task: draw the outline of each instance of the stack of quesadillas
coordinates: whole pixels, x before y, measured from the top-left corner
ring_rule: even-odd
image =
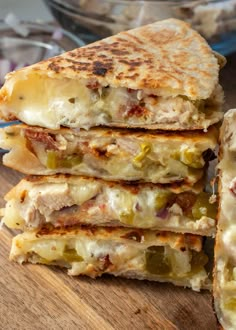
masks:
[[[215,206],[209,203],[210,194],[204,191],[204,179],[209,161],[214,157],[214,150],[217,144],[217,129],[213,126],[222,119],[223,92],[218,82],[219,72],[223,59],[213,52],[203,38],[185,23],[175,19],[169,19],[119,34],[9,74],[0,94],[0,109],[2,117],[7,121],[18,119],[25,124],[8,127],[0,131],[0,147],[11,150],[3,158],[4,164],[24,173],[32,175],[24,179],[6,195],[6,206],[3,220],[8,227],[25,231],[13,239],[12,248],[10,256],[12,260],[67,267],[71,275],[85,274],[94,277],[106,273],[134,278],[164,281],[191,287],[195,290],[209,286],[208,274],[205,268],[208,259],[203,249],[203,235],[212,236],[215,232]]]

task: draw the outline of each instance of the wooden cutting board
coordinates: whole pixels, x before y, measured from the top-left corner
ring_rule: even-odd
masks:
[[[141,330],[147,329],[164,330],[217,330],[216,320],[212,308],[212,301],[211,294],[207,291],[199,293],[186,289],[167,284],[154,283],[146,281],[128,280],[106,276],[95,280],[84,277],[76,278],[69,277],[64,270],[36,265],[20,265],[9,262],[8,257],[13,233],[4,227],[0,232],[0,329],[5,330],[55,330],[59,329],[70,330],[98,330],[118,329]],[[222,73],[222,83],[226,90],[226,107],[229,108],[236,104],[236,79],[231,80],[236,74],[236,53],[229,58],[227,68]],[[4,207],[3,195],[14,185],[18,182],[22,175],[0,165],[0,207]]]

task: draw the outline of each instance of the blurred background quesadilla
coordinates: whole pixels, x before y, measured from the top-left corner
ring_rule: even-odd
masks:
[[[214,281],[213,291],[214,297],[214,304],[218,319],[224,329],[234,329],[236,322],[236,315],[235,313],[236,307],[236,226],[235,215],[236,217],[236,165],[235,161],[236,151],[236,137],[235,133],[236,117],[236,109],[231,109],[225,116],[222,128],[221,127],[220,152],[220,162],[219,167],[220,171],[219,176],[219,196],[220,196],[218,217],[217,232],[215,247],[215,258]]]

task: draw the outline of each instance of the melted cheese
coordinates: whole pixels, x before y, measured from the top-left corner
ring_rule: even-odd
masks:
[[[204,139],[187,139],[183,140],[176,137],[172,139],[162,138],[161,136],[156,139],[152,136],[147,137],[139,136],[123,136],[119,133],[111,135],[107,135],[102,131],[92,130],[88,132],[82,131],[77,135],[67,131],[60,131],[60,137],[57,141],[60,150],[65,160],[75,154],[81,157],[80,161],[70,166],[64,166],[59,164],[54,168],[48,166],[48,159],[47,147],[40,141],[31,141],[34,152],[26,148],[27,144],[26,138],[22,141],[17,138],[24,133],[24,129],[19,127],[19,133],[16,128],[11,128],[14,132],[15,136],[10,136],[8,128],[2,142],[6,146],[5,139],[9,148],[13,149],[3,157],[4,165],[15,168],[24,173],[42,175],[61,173],[99,177],[108,180],[124,180],[131,181],[142,180],[147,182],[160,183],[167,183],[186,180],[192,184],[199,180],[202,176],[204,171],[204,162],[202,153],[209,148],[214,150],[216,143],[216,137],[211,133]],[[19,152],[23,147],[23,153]],[[180,148],[184,143],[184,148]],[[97,152],[100,150],[102,155]],[[57,157],[56,151],[54,156]],[[55,133],[55,137],[59,134]]]
[[[94,277],[107,273],[118,275],[127,272],[141,273],[145,279],[151,275],[151,279],[173,282],[177,281],[178,285],[185,285],[192,286],[193,289],[198,290],[207,282],[207,274],[202,266],[199,270],[191,274],[191,250],[183,251],[173,249],[164,242],[165,254],[169,261],[170,265],[170,273],[160,274],[150,273],[147,267],[145,254],[148,247],[157,244],[152,241],[147,245],[133,240],[121,239],[119,235],[111,240],[109,237],[102,237],[98,235],[93,237],[89,237],[80,232],[78,236],[69,234],[50,238],[50,236],[42,237],[36,237],[34,233],[24,233],[19,235],[14,238],[10,257],[15,260],[21,261],[29,261],[39,263],[54,264],[63,265],[69,268],[69,274],[74,275],[78,275],[82,274]],[[72,261],[67,259],[66,250],[73,251]],[[79,261],[73,261],[74,252],[82,259]],[[196,284],[198,278],[198,287]]]
[[[50,223],[57,224],[60,217],[64,220],[65,226],[72,216],[75,222],[96,225],[110,225],[113,221],[122,226],[129,226],[137,228],[147,228],[176,231],[177,232],[187,232],[204,235],[213,235],[215,231],[215,219],[205,216],[198,219],[193,219],[184,214],[180,206],[174,203],[170,208],[164,219],[157,214],[157,199],[164,194],[166,203],[171,196],[171,192],[157,187],[155,188],[144,187],[135,193],[119,185],[119,184],[111,186],[105,182],[97,180],[76,179],[77,182],[73,184],[68,182],[60,183],[54,183],[52,182],[43,184],[35,182],[26,186],[23,180],[21,189],[19,185],[16,195],[10,198],[7,203],[3,220],[8,227],[13,228],[20,228],[16,223],[29,227],[36,228],[40,226],[44,223]],[[23,202],[21,198],[22,191],[28,191]],[[76,204],[80,208],[72,210]],[[86,205],[87,200],[90,204]]]
[[[214,105],[214,109],[206,109],[206,114],[198,109],[198,107],[189,100],[181,97],[166,97],[158,96],[158,101],[154,98],[143,93],[142,103],[145,104],[146,112],[140,116],[140,114],[132,114],[132,107],[137,109],[140,103],[140,95],[139,91],[128,92],[127,88],[103,88],[100,93],[99,90],[92,90],[86,87],[86,82],[67,79],[51,79],[32,74],[15,83],[11,91],[11,97],[8,106],[12,114],[15,114],[17,118],[29,125],[38,126],[54,129],[58,129],[62,126],[82,128],[88,129],[93,126],[114,124],[119,123],[141,126],[159,123],[164,124],[172,123],[180,127],[189,128],[196,123],[205,128],[205,122],[208,124],[221,120],[221,113],[220,109],[222,101]],[[213,117],[217,114],[218,118]]]

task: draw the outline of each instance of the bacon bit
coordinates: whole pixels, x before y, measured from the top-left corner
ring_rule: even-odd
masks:
[[[98,81],[94,81],[89,83],[85,86],[88,88],[92,90],[97,90],[100,86],[100,85]]]
[[[235,196],[236,196],[236,178],[234,178],[230,183],[229,188],[230,192]]]
[[[185,246],[189,248],[199,252],[201,250],[202,246],[202,237],[194,235],[195,234],[186,234],[180,237],[183,239],[182,245],[183,247]],[[180,243],[181,245],[181,242]]]
[[[45,145],[46,149],[54,150],[58,150],[57,143],[55,140],[53,135],[51,135],[48,133],[37,131],[32,130],[34,129],[25,129],[25,136],[27,139],[43,143]]]
[[[130,93],[134,92],[136,90],[129,88],[127,88],[127,92]]]
[[[99,208],[103,213],[106,209],[106,204],[100,204],[99,207]]]
[[[94,155],[100,158],[103,157],[107,157],[107,150],[105,149],[94,148],[94,150],[92,147],[93,153]]]
[[[189,211],[192,207],[196,201],[196,195],[194,193],[190,192],[185,192],[178,194],[176,197],[175,203],[176,203],[180,206],[183,211],[184,212]]]
[[[147,96],[154,98],[158,98],[158,96],[153,94],[151,94]]]
[[[131,186],[129,181],[128,183],[127,181],[126,185],[124,182],[123,186],[124,188],[134,195],[136,195],[140,192],[140,188],[139,185],[134,184],[134,182]]]
[[[233,188],[229,188],[230,192],[235,196],[236,196],[236,187],[231,187]]]
[[[99,258],[99,264],[100,262],[99,269],[102,271],[106,270],[108,267],[112,265],[112,263],[109,258],[109,257],[108,253],[107,255]]]
[[[133,105],[129,108],[127,112],[126,117],[136,116],[137,117],[141,117],[147,114],[148,114],[148,110],[146,108],[141,106],[137,104]]]
[[[85,154],[90,154],[98,158],[107,157],[107,152],[106,148],[104,149],[102,149],[94,147],[89,146],[89,143],[87,142],[83,142],[79,144],[79,148],[82,153]]]
[[[122,236],[121,237],[121,238],[130,239],[135,241],[140,242],[142,241],[143,235],[141,231],[133,231],[129,232],[126,234]]]

